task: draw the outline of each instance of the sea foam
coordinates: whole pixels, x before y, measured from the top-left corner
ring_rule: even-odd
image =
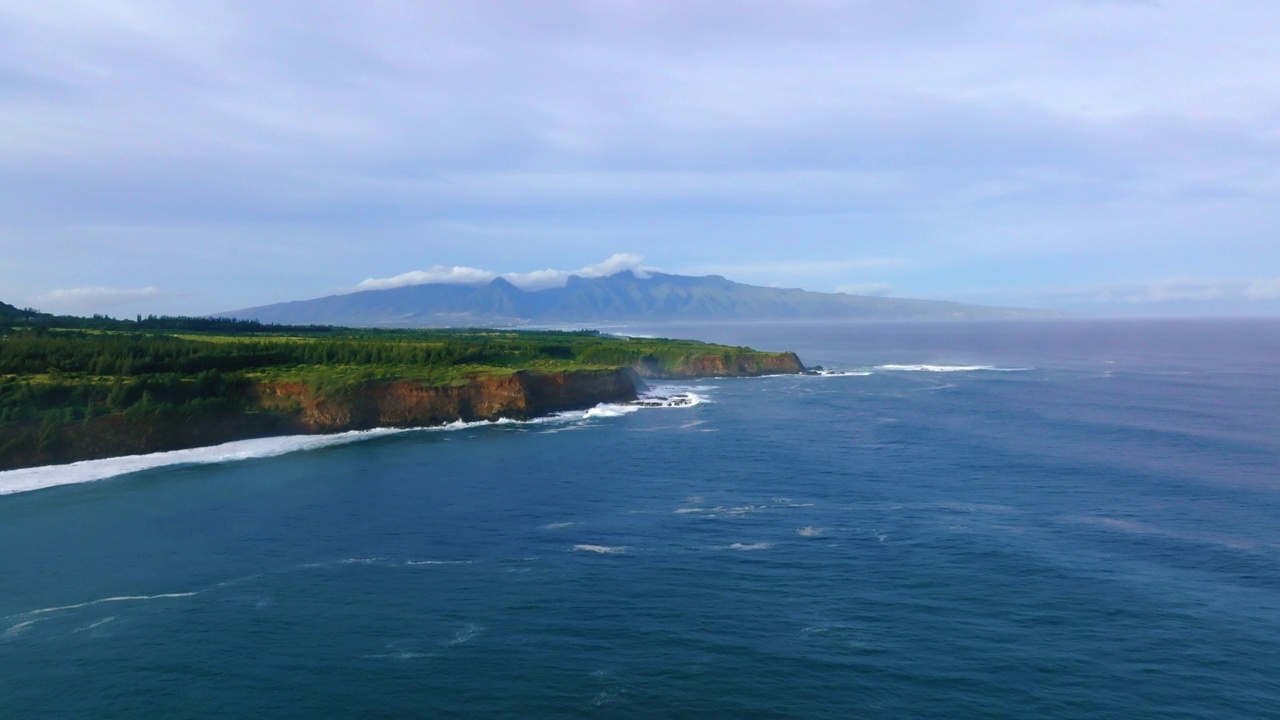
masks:
[[[351,443],[406,431],[402,429],[375,429],[328,435],[285,436],[236,441],[215,446],[77,462],[69,464],[37,467],[0,472],[0,495],[23,492],[62,485],[85,483],[165,466],[182,465],[212,464],[275,456],[297,451]]]
[[[619,417],[648,408],[668,408],[691,407],[707,401],[704,392],[715,388],[704,386],[661,386],[651,388],[629,403],[601,403],[590,409],[562,412],[527,420],[503,418],[492,421],[456,421],[442,425],[416,428],[381,428],[324,435],[302,435],[273,437],[236,441],[213,446],[20,469],[0,472],[0,496],[65,485],[86,483],[166,466],[213,464],[277,456],[294,452],[352,443],[405,432],[447,432],[490,426],[559,424],[571,426],[591,420]]]
[[[572,547],[572,551],[589,552],[600,554],[618,554],[625,553],[628,548],[620,546],[607,546],[591,544],[576,544]]]

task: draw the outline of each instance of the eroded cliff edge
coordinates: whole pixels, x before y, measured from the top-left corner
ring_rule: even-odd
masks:
[[[253,438],[297,434],[320,434],[385,427],[426,427],[458,421],[510,419],[523,420],[563,411],[586,409],[601,403],[634,401],[646,387],[644,379],[690,379],[704,377],[738,377],[803,372],[803,366],[793,353],[764,353],[747,351],[694,355],[674,361],[645,356],[622,368],[542,372],[523,370],[502,374],[478,375],[461,382],[434,385],[418,380],[374,380],[324,392],[306,383],[272,381],[253,383],[242,389],[242,397],[185,410],[160,407],[149,411],[116,413],[49,430],[34,424],[12,424],[0,429],[0,470],[191,448]]]

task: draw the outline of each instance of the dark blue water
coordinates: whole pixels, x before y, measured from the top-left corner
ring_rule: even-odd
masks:
[[[702,381],[702,405],[542,423],[407,434],[270,458],[159,469],[0,497],[0,717],[168,718],[683,717],[1280,718],[1280,324],[1273,322],[1126,323],[1116,322],[928,326],[753,326],[668,329],[666,333],[799,351],[803,359],[857,375]]]

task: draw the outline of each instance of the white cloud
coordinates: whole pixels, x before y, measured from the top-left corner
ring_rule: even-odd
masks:
[[[627,253],[617,253],[599,263],[588,265],[573,271],[546,269],[522,273],[512,272],[500,273],[483,269],[461,266],[450,267],[438,265],[424,271],[418,270],[387,278],[369,278],[356,285],[351,291],[378,290],[433,283],[467,285],[483,285],[500,276],[523,290],[537,290],[564,286],[571,275],[589,278],[602,277],[629,270],[644,278],[652,268],[642,267],[643,256]]]
[[[844,293],[853,295],[870,296],[886,296],[890,294],[892,290],[892,286],[887,283],[874,282],[870,283],[862,283],[850,284],[836,287],[834,291],[838,293]]]
[[[1155,282],[1116,286],[1113,301],[1132,303],[1155,303],[1177,301],[1207,301],[1220,299],[1234,293],[1233,283],[1210,280],[1178,279],[1168,279]]]
[[[862,269],[891,267],[903,264],[902,259],[893,257],[866,257],[853,259],[841,259],[829,258],[818,260],[797,260],[762,263],[723,263],[686,266],[682,271],[692,274],[717,274],[732,278],[765,274],[804,275],[823,275]]]
[[[352,286],[354,257],[396,277],[369,278],[359,289],[437,282],[474,283],[501,276],[528,287],[554,286],[570,273],[554,269],[502,274],[517,257],[523,269],[567,266],[566,255],[607,237],[614,247],[643,247],[673,270],[824,290],[867,277],[893,282],[898,295],[953,296],[968,284],[1090,287],[1160,275],[1274,278],[1280,265],[1279,73],[1258,70],[1280,66],[1280,3],[1232,0],[1214,3],[1056,0],[1040,3],[746,2],[727,13],[719,3],[438,2],[284,3],[99,0],[68,5],[21,0],[0,4],[4,85],[0,140],[0,289],[25,298],[110,267],[120,274],[93,282],[133,287],[163,276],[191,299],[184,312],[262,304]],[[1116,290],[1131,310],[1213,290],[1174,285]],[[902,257],[903,267],[859,270],[827,261],[850,255]],[[1240,301],[1257,304],[1277,293],[1272,280],[1259,280]],[[467,266],[388,265],[421,256]]]
[[[352,291],[379,290],[416,285],[436,283],[447,284],[476,285],[486,283],[497,277],[497,273],[485,270],[463,266],[448,267],[441,265],[436,265],[427,270],[417,270],[386,278],[368,278],[356,285]]]
[[[1009,295],[1013,302],[1029,302],[1059,306],[1086,305],[1157,305],[1163,303],[1197,303],[1270,301],[1280,299],[1280,279],[1211,279],[1171,278],[1152,281],[1126,282],[1091,286],[1056,288],[1013,292]]]
[[[1244,288],[1244,295],[1251,300],[1273,300],[1280,299],[1280,278],[1268,280],[1257,280],[1250,283]]]
[[[132,288],[92,287],[84,288],[57,289],[36,299],[41,309],[51,309],[57,311],[94,311],[120,307],[158,298],[163,295],[157,287]]]

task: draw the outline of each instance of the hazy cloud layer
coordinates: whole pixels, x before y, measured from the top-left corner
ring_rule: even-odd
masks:
[[[181,287],[152,297],[157,311],[204,312],[324,294],[355,284],[479,278],[477,267],[574,267],[624,247],[673,272],[739,268],[736,280],[828,290],[851,285],[890,285],[897,296],[955,297],[981,291],[1008,302],[1039,288],[1119,286],[1152,278],[1274,277],[1280,264],[1280,5],[1259,0],[1133,2],[1129,0],[796,2],[412,2],[99,0],[58,4],[16,0],[0,6],[0,243],[2,300],[33,303],[60,287]],[[519,274],[528,285],[559,282],[560,272]],[[1250,298],[1271,299],[1275,287],[1260,281]],[[1170,297],[1197,294],[1170,286]]]
[[[68,313],[79,313],[95,311],[102,309],[117,310],[121,308],[135,306],[162,296],[161,291],[157,287],[128,288],[95,287],[97,288],[79,288],[57,289],[36,299],[40,308],[45,310]]]
[[[468,267],[437,265],[426,271],[414,271],[388,278],[369,278],[356,285],[351,291],[375,290],[433,283],[467,285],[480,285],[501,277],[524,290],[538,290],[556,287],[563,287],[572,275],[587,278],[603,277],[627,270],[631,270],[641,277],[647,276],[647,269],[642,267],[643,257],[619,252],[602,262],[571,271],[548,269],[522,273],[516,272],[497,272]]]

